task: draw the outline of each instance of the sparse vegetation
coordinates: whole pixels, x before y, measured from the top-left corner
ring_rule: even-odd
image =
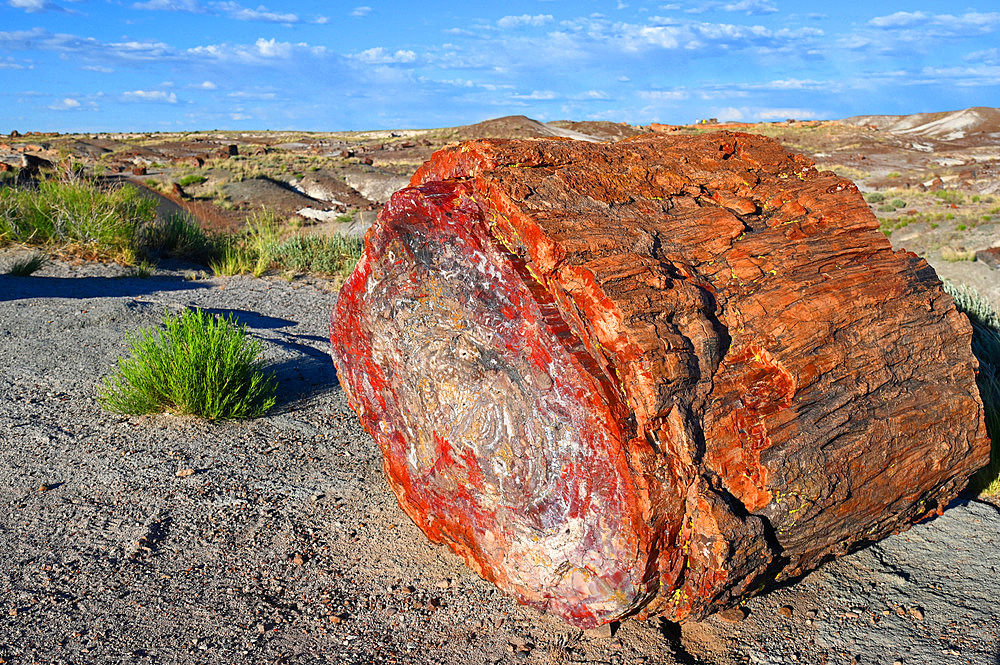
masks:
[[[885,194],[878,192],[872,192],[864,195],[865,200],[870,203],[882,203],[885,199]]]
[[[945,203],[959,205],[964,203],[964,196],[960,191],[954,190],[934,190],[934,196]]]
[[[178,184],[183,187],[200,184],[206,182],[208,178],[206,176],[199,174],[191,174],[183,177],[178,181]]]
[[[949,262],[968,261],[975,261],[976,257],[975,252],[971,250],[967,250],[963,248],[954,248],[950,246],[945,246],[941,248],[940,253],[942,259]]]
[[[131,263],[134,258],[134,242],[138,228],[154,219],[157,203],[144,197],[132,186],[102,187],[93,180],[75,179],[68,180],[43,180],[35,187],[5,187],[0,190],[0,246],[15,242],[38,246],[75,246],[90,253]]]
[[[98,398],[104,409],[134,415],[167,412],[200,416],[209,419],[248,418],[261,415],[275,404],[276,381],[265,369],[259,360],[261,344],[248,337],[245,326],[237,323],[232,316],[224,317],[209,314],[199,309],[188,309],[178,316],[166,316],[163,330],[144,330],[136,337],[128,336],[131,357],[119,360],[117,371],[99,387]]]
[[[980,364],[976,379],[985,411],[986,429],[992,443],[990,463],[970,478],[969,490],[976,495],[1000,495],[1000,317],[990,303],[976,291],[968,287],[945,283],[945,289],[954,299],[957,308],[968,316],[973,327],[972,350]]]
[[[43,254],[35,252],[27,256],[14,260],[7,273],[14,276],[29,276],[36,272],[44,266],[47,261],[47,257]]]

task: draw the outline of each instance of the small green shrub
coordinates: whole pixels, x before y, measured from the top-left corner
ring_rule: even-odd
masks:
[[[879,192],[872,192],[864,195],[865,200],[870,203],[882,203],[885,199],[885,195]]]
[[[887,178],[894,179],[901,177],[899,172],[891,172],[887,174]]]
[[[896,209],[902,208],[906,206],[906,202],[900,198],[896,198],[891,201],[892,207]]]
[[[949,262],[970,261],[976,261],[976,255],[974,251],[970,250],[966,250],[963,248],[957,249],[950,246],[945,246],[940,249],[940,254],[942,259]]]
[[[964,203],[964,197],[961,192],[954,190],[935,190],[934,196],[946,203],[953,204],[960,204]]]
[[[104,408],[120,413],[138,415],[168,411],[173,413],[195,415],[210,419],[245,418],[259,416],[275,404],[276,381],[258,360],[261,350],[260,342],[247,337],[245,326],[237,324],[233,318],[207,314],[199,309],[187,309],[179,316],[166,316],[163,330],[143,330],[138,337],[128,336],[131,356],[118,362],[117,372],[98,388],[98,399]]]
[[[25,277],[29,276],[43,267],[47,261],[47,257],[43,254],[35,252],[28,256],[17,259],[12,263],[8,271],[9,275]]]
[[[972,202],[975,203],[979,203],[981,199],[979,195],[973,195],[971,199]]]
[[[967,225],[963,223],[961,223],[956,226],[957,231],[964,231],[967,229]]]
[[[896,208],[891,204],[885,204],[878,206],[877,210],[880,212],[895,212]]]
[[[990,303],[975,290],[964,286],[956,286],[946,282],[943,288],[954,298],[957,309],[968,316],[973,328],[972,350],[980,365],[976,380],[984,406],[987,433],[992,441],[990,463],[971,477],[969,490],[976,495],[994,495],[1000,493],[1000,317]]]
[[[182,177],[178,182],[179,185],[183,187],[204,183],[208,179],[206,176],[198,174],[193,174]]]

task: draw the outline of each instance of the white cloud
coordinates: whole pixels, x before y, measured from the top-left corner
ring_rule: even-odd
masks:
[[[195,13],[203,13],[206,11],[198,0],[148,0],[145,2],[137,2],[132,5],[133,9],[160,11],[173,11]]]
[[[949,34],[957,36],[968,34],[982,34],[992,32],[1000,23],[1000,13],[996,12],[983,13],[979,12],[968,12],[959,16],[948,14],[930,14],[922,11],[910,12],[901,11],[885,16],[876,17],[869,20],[868,25],[878,28],[889,29],[900,29],[917,28],[923,31],[928,31],[936,35]]]
[[[253,116],[242,113],[232,113],[229,117],[233,120],[247,120],[252,119]]]
[[[521,100],[553,100],[559,97],[556,92],[549,90],[536,90],[528,94],[515,94],[511,95],[511,98]]]
[[[227,1],[213,3],[213,7],[226,14],[231,18],[243,21],[256,21],[280,23],[295,23],[299,22],[299,17],[293,13],[286,13],[272,12],[262,5],[255,9],[251,9],[245,8],[233,1]]]
[[[386,64],[411,63],[416,60],[416,55],[414,51],[410,50],[398,50],[393,53],[383,47],[374,47],[361,52],[352,56],[356,59],[366,64]]]
[[[992,48],[967,54],[963,59],[967,62],[977,62],[990,65],[1000,65],[1000,49],[996,48]]]
[[[363,17],[368,15],[373,9],[369,6],[356,6],[351,12],[351,16],[358,17]]]
[[[503,17],[497,21],[497,25],[501,28],[507,29],[525,26],[531,26],[538,27],[547,24],[553,20],[553,15],[531,15],[526,14],[518,16],[507,16]]]
[[[326,54],[326,47],[318,46],[314,47],[304,43],[278,42],[275,38],[269,39],[259,38],[253,45],[233,44],[220,44],[195,47],[184,51],[185,55],[200,58],[208,58],[220,61],[240,62],[246,64],[263,64],[271,62],[288,60],[297,55],[304,55],[321,56]]]
[[[175,93],[167,93],[163,91],[155,90],[151,91],[143,90],[127,91],[122,94],[122,100],[127,101],[152,102],[158,102],[173,104],[177,103],[177,97]]]
[[[14,8],[23,10],[29,13],[41,13],[49,11],[60,12],[67,12],[67,10],[60,6],[53,3],[48,0],[8,0],[8,5]]]
[[[81,103],[75,99],[71,98],[65,98],[51,105],[47,108],[54,110],[72,110],[80,107]]]
[[[87,71],[91,71],[101,73],[112,73],[114,72],[113,68],[96,65],[90,65],[86,66],[82,66],[80,69]]]
[[[194,87],[201,89],[208,90],[215,90],[218,86],[214,83],[212,81],[206,80]]]
[[[689,97],[689,93],[681,90],[645,90],[638,93],[640,98],[648,100],[661,101],[675,101],[684,100]]]

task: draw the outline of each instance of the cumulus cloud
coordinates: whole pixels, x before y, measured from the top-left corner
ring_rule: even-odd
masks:
[[[720,1],[700,3],[696,6],[686,9],[685,12],[691,14],[699,14],[712,11],[722,11],[738,13],[744,13],[748,15],[757,15],[775,13],[779,10],[771,0],[737,0],[733,2],[724,2]],[[676,9],[677,5],[671,6]]]
[[[638,92],[639,97],[646,100],[659,101],[675,101],[684,100],[689,97],[689,93],[681,90],[645,90]]]
[[[889,15],[872,18],[867,24],[873,27],[892,30],[897,29],[918,29],[936,35],[949,35],[960,36],[972,33],[983,34],[994,31],[1000,24],[1000,12],[967,12],[961,15],[941,14],[932,14],[921,11],[912,12],[900,11]]]
[[[305,43],[280,42],[273,38],[269,39],[259,38],[253,45],[235,44],[219,44],[194,47],[185,51],[185,55],[222,61],[237,62],[248,64],[264,64],[268,62],[272,62],[288,60],[297,55],[321,56],[326,53],[325,47],[317,46],[311,46]]]
[[[214,90],[218,87],[213,81],[206,80],[194,87],[199,89],[208,90]]]
[[[78,100],[71,98],[65,98],[49,106],[48,108],[54,110],[72,110],[80,108],[81,104]]]
[[[300,19],[295,13],[288,13],[272,12],[262,5],[255,9],[245,8],[235,2],[227,1],[214,3],[213,7],[226,14],[231,18],[243,21],[256,21],[280,23],[297,23]]]
[[[168,93],[158,90],[146,91],[148,90],[135,90],[123,93],[121,98],[125,101],[150,102],[175,104],[178,101],[175,93]]]
[[[135,9],[157,11],[168,11],[198,13],[205,13],[205,9],[198,0],[148,0],[145,2],[136,2],[131,7]]]
[[[351,16],[358,17],[363,17],[368,15],[373,9],[369,6],[356,6],[351,12]]]
[[[966,62],[981,63],[989,65],[1000,65],[1000,49],[996,48],[993,48],[969,53],[963,58]]]
[[[549,90],[535,90],[528,94],[514,94],[510,96],[514,99],[523,100],[553,100],[559,97],[556,92]]]
[[[55,12],[69,12],[66,9],[47,0],[8,0],[8,5],[14,8],[23,10],[29,13],[40,13],[52,11]]]
[[[388,64],[411,63],[416,60],[416,55],[414,51],[410,50],[399,50],[392,52],[382,47],[374,47],[361,52],[352,56],[359,61],[368,64]]]
[[[507,16],[503,17],[497,21],[497,25],[501,28],[506,29],[515,28],[525,26],[531,26],[538,27],[553,21],[553,15],[531,15],[525,14],[518,16]]]

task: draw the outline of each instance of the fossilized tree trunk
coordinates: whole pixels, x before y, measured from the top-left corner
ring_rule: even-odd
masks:
[[[945,505],[989,456],[970,348],[970,328],[923,259],[892,250],[855,186],[762,137],[718,132],[701,136],[643,137],[611,145],[556,140],[476,141],[438,152],[386,206],[368,237],[364,257],[340,294],[330,327],[338,375],[361,419],[384,452],[384,469],[402,507],[432,540],[447,543],[484,577],[524,601],[585,627],[639,613],[660,613],[673,620],[699,617],[736,602],[770,582],[806,571],[863,540],[878,539]]]

